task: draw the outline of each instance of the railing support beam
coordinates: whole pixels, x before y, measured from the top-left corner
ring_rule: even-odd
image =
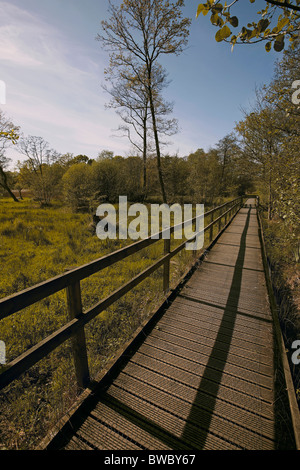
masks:
[[[90,380],[90,377],[88,363],[86,342],[84,328],[82,328],[71,338],[72,344],[72,350],[75,367],[77,383],[78,388],[81,389],[86,388]],[[73,320],[74,318],[78,318],[82,313],[82,306],[81,295],[80,282],[75,282],[67,287],[66,290],[68,308],[69,320]]]
[[[163,282],[163,289],[165,294],[169,291],[170,279],[170,259],[167,259],[165,263],[164,262]],[[165,255],[170,253],[171,245],[170,238],[164,240],[164,255]]]
[[[210,242],[212,241],[213,237],[213,223],[210,228],[210,233],[209,238]],[[212,211],[211,214],[210,222],[211,224],[214,220],[214,211]]]

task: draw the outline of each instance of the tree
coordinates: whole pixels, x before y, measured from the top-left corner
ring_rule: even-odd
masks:
[[[170,156],[166,155],[163,159],[163,171],[166,178],[166,186],[169,194],[173,197],[174,202],[179,196],[182,202],[183,202],[185,194],[187,195],[188,184],[187,183],[189,176],[189,171],[188,165],[186,160],[177,156],[178,155]]]
[[[16,132],[16,129],[13,129],[9,131],[5,131],[1,130],[0,133],[0,138],[6,140],[6,141],[10,141],[14,144],[16,143],[19,138],[19,136]]]
[[[299,59],[300,53],[300,42],[293,47],[284,51],[282,59],[276,62],[275,67],[274,76],[271,82],[263,87],[261,93],[261,100],[268,106],[273,108],[280,116],[279,124],[282,131],[287,135],[300,135],[300,102],[299,98],[300,92],[300,63]]]
[[[0,109],[0,184],[3,189],[5,189],[15,202],[19,202],[19,201],[11,190],[8,178],[6,169],[8,165],[10,160],[6,157],[5,153],[7,148],[13,144],[15,144],[19,138],[19,127],[15,126],[4,114]]]
[[[209,0],[205,3],[199,3],[197,11],[197,18],[201,13],[205,16],[210,13],[210,20],[212,24],[219,28],[215,36],[217,42],[225,41],[231,43],[232,47],[236,44],[251,44],[263,41],[266,42],[265,47],[266,51],[270,51],[273,45],[274,50],[278,52],[282,51],[285,46],[285,40],[288,39],[293,44],[297,42],[299,38],[300,26],[300,0],[265,0],[266,7],[256,13],[261,16],[258,21],[248,22],[247,27],[243,25],[238,33],[233,34],[231,28],[239,28],[239,20],[237,16],[232,14],[232,10],[237,6],[239,0],[234,0],[223,5],[219,0]],[[248,0],[253,4],[256,0]]]
[[[187,158],[187,161],[189,169],[189,177],[187,181],[190,196],[193,198],[193,202],[206,202],[211,204],[215,198],[219,196],[220,192],[220,181],[221,167],[216,149],[211,149],[207,152],[200,148],[195,152],[191,153]]]
[[[116,131],[121,131],[123,135],[127,136],[129,140],[137,152],[142,155],[143,163],[143,191],[146,196],[147,177],[146,179],[146,168],[148,144],[148,120],[150,116],[149,111],[149,101],[148,96],[145,90],[137,80],[131,74],[127,67],[116,70],[107,68],[105,71],[106,80],[110,83],[110,89],[106,86],[103,88],[111,95],[111,99],[107,106],[109,108],[116,108],[118,114],[124,122]]]
[[[123,160],[122,171],[122,187],[119,188],[119,195],[127,195],[128,201],[144,201],[145,197],[145,193],[143,185],[144,165],[142,158],[138,156],[129,156]]]
[[[35,136],[31,136],[26,137],[22,136],[19,140],[18,147],[19,152],[26,156],[31,163],[33,170],[42,173],[43,171],[43,165],[49,165],[54,162],[58,159],[60,155],[54,150],[49,147],[49,143],[45,141],[42,137]]]
[[[277,126],[281,133],[280,162],[280,167],[276,173],[274,192],[274,209],[279,217],[283,218],[290,234],[295,234],[299,231],[300,223],[300,197],[299,188],[300,178],[299,174],[300,148],[300,111],[299,100],[293,99],[295,91],[293,84],[300,84],[297,80],[300,78],[300,64],[299,60],[300,48],[300,42],[293,49],[291,48],[284,52],[282,59],[276,63],[274,76],[271,82],[263,88],[261,102],[267,107],[271,108],[277,116]]]
[[[190,19],[183,18],[181,9],[184,4],[184,0],[178,0],[174,3],[164,0],[124,0],[119,7],[115,6],[110,2],[109,11],[111,15],[110,20],[102,22],[103,34],[97,37],[110,52],[110,69],[128,67],[134,77],[147,93],[152,121],[152,126],[156,152],[157,166],[163,201],[167,201],[161,166],[161,154],[155,102],[154,73],[154,68],[160,56],[167,54],[180,54],[187,43],[189,32]],[[144,73],[140,74],[143,69]]]
[[[245,157],[255,164],[258,180],[263,184],[263,192],[264,194],[267,187],[268,218],[271,219],[273,214],[275,193],[275,180],[280,164],[280,154],[281,132],[278,126],[278,117],[272,109],[257,104],[257,110],[246,114],[245,119],[237,124],[236,129],[242,138],[242,149]]]
[[[33,190],[36,198],[42,204],[49,204],[51,200],[57,192],[59,182],[63,172],[63,169],[61,165],[52,166],[59,160],[60,156],[56,151],[50,148],[48,143],[42,137],[32,136],[25,137],[23,136],[19,139],[18,148],[19,152],[27,157],[27,159],[20,168],[21,176],[22,181],[26,182]]]
[[[111,100],[107,106],[116,109],[124,124],[119,126],[118,130],[128,137],[134,148],[142,156],[143,162],[143,192],[145,198],[147,191],[147,155],[152,151],[152,138],[151,127],[148,123],[151,117],[148,93],[144,86],[142,86],[138,77],[132,75],[128,67],[116,69],[106,69],[106,79],[110,84],[110,88],[104,87],[107,92],[111,95]],[[172,103],[165,102],[161,96],[162,89],[167,86],[167,75],[163,68],[156,63],[153,69],[153,92],[157,122],[157,129],[160,136],[165,135],[171,135],[177,132],[177,119],[166,119],[166,116],[172,112],[173,107]],[[143,69],[139,71],[139,78],[144,75],[143,82],[146,82],[146,70],[143,65]]]
[[[300,210],[299,176],[300,146],[300,110],[299,103],[293,101],[294,89],[292,85],[296,82],[300,75],[300,66],[299,59],[300,45],[299,43],[284,52],[281,60],[276,63],[274,76],[271,82],[257,91],[257,102],[252,112],[245,113],[245,119],[238,124],[237,129],[242,138],[242,147],[245,162],[251,163],[251,173],[255,175],[257,184],[260,190],[261,200],[267,200],[269,220],[275,215],[283,221],[288,233],[296,238],[299,232],[300,220],[299,216]]]
[[[97,161],[109,160],[113,159],[114,155],[114,152],[109,150],[101,150],[103,151],[99,152],[97,159]]]
[[[89,211],[92,197],[95,195],[95,189],[93,185],[91,165],[87,165],[85,162],[80,162],[70,166],[64,174],[62,178],[62,187],[65,201],[71,208],[74,212],[81,211]]]
[[[227,192],[231,193],[233,183],[233,162],[234,158],[238,155],[239,149],[236,136],[232,133],[227,135],[217,143],[216,148],[218,155],[221,167],[220,193],[223,195],[227,195]]]

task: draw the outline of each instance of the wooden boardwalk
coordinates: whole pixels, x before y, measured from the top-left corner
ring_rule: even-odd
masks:
[[[263,267],[255,205],[242,209],[186,283],[142,343],[106,387],[94,392],[78,410],[71,426],[60,432],[47,448],[73,449],[130,450],[236,450],[240,449],[259,450],[270,450],[290,446],[288,425],[278,428],[276,388],[274,382],[276,364],[272,316],[270,311]]]

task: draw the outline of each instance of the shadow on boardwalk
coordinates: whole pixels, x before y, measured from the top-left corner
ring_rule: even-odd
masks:
[[[237,314],[241,287],[242,275],[246,246],[246,237],[249,225],[251,207],[248,212],[244,229],[241,236],[240,247],[236,262],[231,286],[221,324],[213,348],[202,377],[197,394],[189,415],[182,437],[183,439],[190,434],[190,422],[196,422],[201,423],[205,421],[205,428],[209,430],[211,418],[212,419],[224,368],[226,364]],[[219,369],[215,369],[214,380],[210,395],[207,395],[207,400],[205,404],[205,416],[203,416],[203,397],[201,383],[209,379],[208,372],[215,361],[220,359],[219,350],[223,350],[222,364]],[[203,431],[201,431],[201,439],[198,441],[202,443],[203,448],[205,444],[205,438],[203,438]],[[207,418],[207,410],[209,410],[209,417]],[[219,352],[215,356],[215,350]],[[195,432],[195,428],[193,425],[193,432]],[[226,333],[224,335],[224,328]]]

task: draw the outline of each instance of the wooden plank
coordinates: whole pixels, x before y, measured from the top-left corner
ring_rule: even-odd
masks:
[[[209,350],[205,353],[199,348],[195,350],[195,348],[188,348],[186,343],[172,340],[175,339],[168,337],[169,341],[165,338],[163,339],[157,336],[152,336],[145,339],[145,344],[150,345],[157,346],[161,349],[169,352],[174,353],[178,356],[182,356],[186,358],[191,358],[195,361],[203,365],[207,365],[208,360],[210,356]],[[272,390],[273,388],[269,378],[249,370],[245,370],[240,364],[233,364],[228,362],[224,365],[221,359],[213,358],[211,361],[211,367],[217,370],[239,378],[247,382],[259,385],[267,390]]]
[[[201,377],[205,369],[206,365],[206,361],[198,361],[198,357],[187,354],[185,356],[182,350],[175,350],[170,351],[160,347],[160,345],[149,345],[143,344],[139,352],[147,357],[146,358],[153,356],[154,358],[170,365],[176,367],[180,370],[185,369],[194,374]],[[235,373],[231,374],[229,370],[224,370],[220,387],[225,387],[236,392],[240,392],[246,397],[250,397],[253,402],[253,398],[257,398],[259,403],[261,399],[266,409],[266,416],[268,416],[270,412],[269,408],[274,398],[272,390],[261,387],[254,382],[249,382]],[[206,370],[207,381],[215,381],[215,368],[211,367]]]
[[[114,387],[117,387],[123,391],[132,392],[148,403],[159,404],[167,412],[175,415],[195,428],[195,436],[197,432],[197,426],[222,439],[227,439],[236,446],[249,449],[258,448],[258,442],[260,449],[274,449],[274,424],[269,420],[260,418],[259,413],[255,414],[250,413],[237,406],[232,406],[221,400],[216,400],[214,407],[214,412],[211,419],[211,405],[216,399],[209,394],[197,391],[197,386],[193,388],[176,381],[171,377],[149,371],[142,374],[140,369],[131,367],[130,372],[122,372],[114,383]],[[194,406],[194,412],[191,416],[191,406]],[[239,403],[244,403],[241,397]]]
[[[137,417],[130,414],[131,409],[126,413],[120,413],[119,409],[113,402],[110,407],[107,400],[106,403],[98,402],[95,408],[91,412],[91,416],[93,416],[97,419],[108,425],[113,424],[115,428],[121,430],[123,435],[127,436],[131,440],[139,444],[143,448],[149,450],[172,450],[171,446],[161,441],[158,436],[155,436],[137,424],[138,420]]]
[[[186,425],[186,421],[183,417],[160,406],[159,402],[153,403],[136,394],[131,390],[129,391],[123,388],[118,387],[113,384],[109,390],[109,396],[118,400],[118,402],[146,417],[160,428],[164,429],[166,436],[170,435],[179,440],[177,446],[172,449],[177,450],[188,449],[193,450],[201,449],[204,445],[206,449],[233,450],[241,449],[241,447],[227,440],[225,441],[211,433],[207,433],[204,428],[199,427],[193,423],[186,433],[184,439],[182,436]]]
[[[132,362],[140,365],[146,369],[150,369],[164,375],[168,375],[181,382],[192,387],[198,387],[205,369],[204,365],[189,360],[185,358],[179,358],[173,354],[163,352],[156,348],[147,347],[137,352]],[[250,383],[245,384],[242,380],[237,377],[223,374],[222,379],[219,384],[218,396],[222,401],[227,402],[233,405],[243,402],[243,409],[250,411],[252,413],[256,413],[260,408],[260,414],[267,419],[271,416],[273,395],[271,390],[268,394],[264,393],[264,389],[260,388],[255,383],[253,387]],[[215,370],[212,368],[206,372],[206,376],[201,382],[201,388],[203,392],[212,393],[216,383],[215,378]]]

